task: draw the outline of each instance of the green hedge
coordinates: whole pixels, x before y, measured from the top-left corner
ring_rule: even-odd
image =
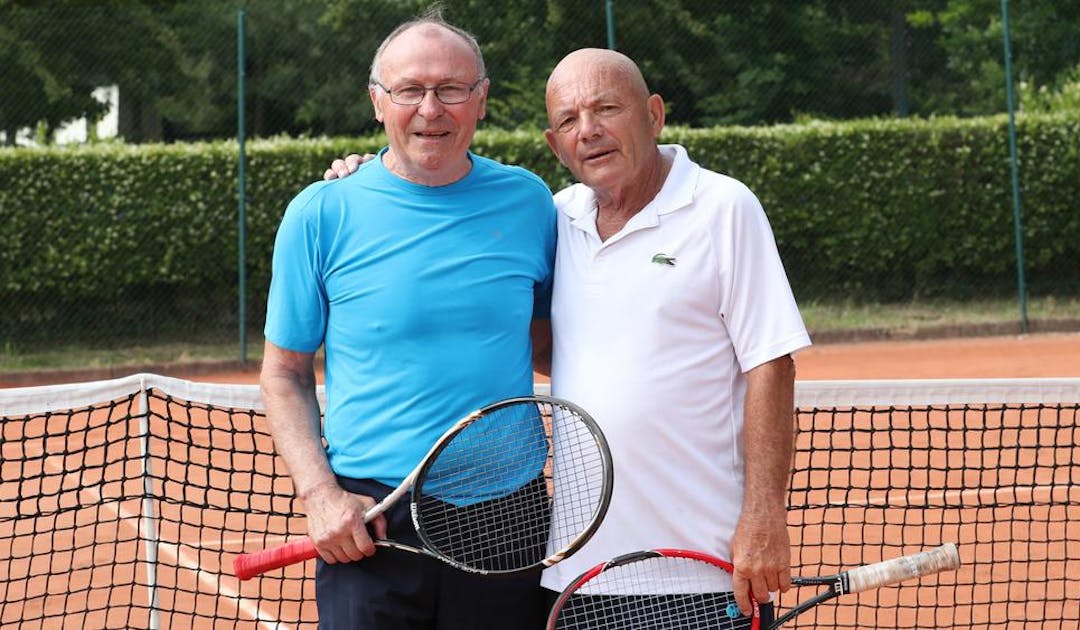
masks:
[[[722,138],[690,129],[668,135],[687,146],[701,162],[743,180],[757,192],[769,214],[792,281],[800,297],[899,301],[936,296],[956,298],[1016,295],[1016,263],[1007,117],[1002,118],[868,121],[727,131]],[[1018,155],[1027,278],[1034,293],[1076,292],[1080,286],[1080,211],[1080,117],[1032,117],[1018,119]]]
[[[932,296],[957,297],[1016,294],[1016,266],[1006,117],[973,119],[881,120],[753,128],[667,129],[662,141],[683,143],[698,163],[742,180],[759,195],[769,215],[798,299],[903,300]],[[97,343],[127,338],[230,337],[237,327],[237,255],[236,142],[181,145],[96,145],[87,148],[0,149],[0,298],[9,308],[0,309],[0,343],[20,346],[54,342]],[[1027,273],[1033,291],[1076,295],[1080,290],[1080,116],[1020,116],[1018,130]],[[304,186],[319,177],[331,158],[353,151],[373,151],[385,142],[384,137],[255,141],[248,143],[248,310],[253,329],[261,325],[274,231],[286,204]],[[569,173],[553,159],[540,132],[480,131],[473,148],[479,153],[531,168],[557,189],[571,182]]]

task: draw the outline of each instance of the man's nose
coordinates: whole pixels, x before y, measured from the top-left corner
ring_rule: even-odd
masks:
[[[438,117],[445,110],[445,106],[437,97],[435,90],[426,90],[423,98],[418,106],[418,112],[426,118]]]
[[[590,113],[584,112],[579,116],[578,125],[578,132],[580,137],[585,138],[593,138],[599,136],[603,133],[603,128],[598,118]]]

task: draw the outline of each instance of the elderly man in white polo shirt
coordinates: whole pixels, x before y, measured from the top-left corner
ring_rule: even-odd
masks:
[[[546,101],[550,127],[544,134],[554,154],[582,182],[557,193],[558,240],[552,315],[554,342],[551,378],[553,394],[579,403],[597,419],[609,440],[616,469],[613,499],[601,528],[578,553],[546,570],[541,584],[557,593],[588,567],[631,551],[661,547],[690,547],[731,559],[736,568],[733,579],[734,598],[743,614],[752,614],[751,594],[760,603],[790,588],[790,541],[786,526],[786,489],[790,477],[794,430],[794,352],[810,344],[760,201],[743,183],[696,165],[681,146],[656,144],[664,123],[664,101],[649,91],[637,64],[619,52],[584,48],[567,55],[555,68],[547,84]],[[354,155],[333,162],[325,177],[346,176],[362,159]],[[763,626],[771,616],[771,605],[762,605]]]
[[[587,567],[628,551],[658,547],[689,547],[732,559],[736,600],[745,615],[752,611],[749,594],[764,603],[772,592],[790,588],[790,542],[786,527],[786,491],[792,458],[794,366],[791,353],[810,344],[760,202],[744,184],[696,165],[680,145],[656,145],[665,118],[662,97],[650,94],[638,67],[627,57],[611,50],[585,49],[568,54],[555,68],[547,84],[546,99],[550,128],[544,133],[551,149],[581,182],[556,194],[559,217],[552,318],[554,339],[552,392],[577,403],[594,415],[609,439],[616,469],[614,497],[601,529],[579,553],[547,570],[542,584],[559,590]]]

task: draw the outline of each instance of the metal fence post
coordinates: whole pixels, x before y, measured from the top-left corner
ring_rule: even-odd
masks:
[[[238,285],[239,355],[240,366],[246,366],[247,359],[246,284],[246,164],[245,141],[245,12],[241,6],[237,13],[237,116],[238,156],[237,194],[238,202],[238,258],[237,263]]]
[[[615,36],[614,13],[613,5],[615,0],[605,0],[605,9],[607,33],[608,48],[612,50],[616,50]]]
[[[1008,117],[1008,128],[1013,209],[1017,274],[1021,332],[1026,333],[1028,328],[1026,286],[1024,267],[1024,250],[1017,154],[1016,129],[1011,60],[1011,51],[1008,0],[1001,0],[1003,26],[1004,55]]]

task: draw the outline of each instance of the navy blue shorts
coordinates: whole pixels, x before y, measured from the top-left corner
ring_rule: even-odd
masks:
[[[469,630],[540,629],[544,627],[548,608],[546,591],[539,586],[539,572],[516,576],[483,576],[465,573],[431,557],[394,549],[378,548],[375,555],[357,562],[330,564],[317,560],[316,597],[320,628],[326,630]],[[389,539],[413,546],[420,546],[410,519],[408,501],[403,498],[386,512]],[[369,496],[379,500],[388,494],[393,488],[371,480],[339,478],[338,482],[348,491]]]

